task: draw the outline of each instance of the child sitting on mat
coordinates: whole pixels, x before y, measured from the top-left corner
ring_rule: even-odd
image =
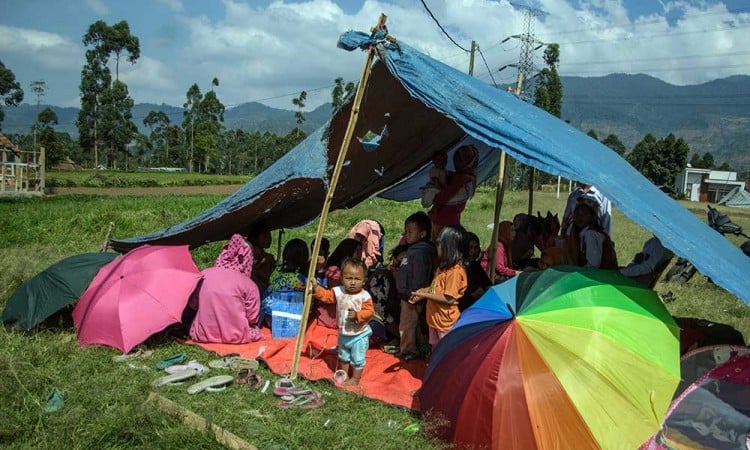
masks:
[[[330,289],[322,288],[314,279],[310,280],[314,289],[314,297],[324,303],[331,303],[336,305],[338,329],[338,355],[342,370],[347,373],[349,379],[343,384],[350,385],[355,385],[359,384],[365,364],[365,356],[369,346],[369,336],[373,333],[368,322],[375,312],[370,294],[364,290],[366,267],[362,259],[348,258],[341,263],[342,270],[341,285]]]

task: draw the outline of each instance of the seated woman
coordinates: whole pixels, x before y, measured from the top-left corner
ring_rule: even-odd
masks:
[[[496,253],[494,271],[495,279],[495,283],[504,281],[516,275],[522,271],[513,270],[511,246],[516,233],[512,222],[508,221],[503,221],[498,224],[498,241],[496,244]],[[489,275],[490,271],[488,268],[490,248],[489,246],[482,258],[481,265]]]
[[[272,238],[269,226],[264,222],[258,222],[250,226],[247,237],[247,240],[252,247],[254,257],[253,270],[251,276],[258,288],[262,297],[264,297],[269,283],[270,276],[275,266],[276,262],[274,256],[266,251],[271,246]]]
[[[589,268],[606,269],[614,270],[618,269],[617,260],[613,242],[599,224],[597,212],[599,207],[597,202],[593,198],[580,197],[574,210],[571,232],[566,241],[567,256],[572,264]]]
[[[189,335],[194,342],[238,344],[262,340],[263,336],[257,326],[260,306],[260,297],[257,286],[250,278],[253,265],[253,251],[240,235],[235,234],[223,249],[214,266],[202,271],[203,279],[197,294],[197,312],[190,328]]]
[[[274,292],[285,291],[289,291],[304,292],[307,280],[307,266],[309,259],[309,253],[307,245],[302,239],[291,239],[285,246],[282,252],[282,263],[280,267],[273,271],[270,277],[268,291],[262,302],[262,318],[269,327],[271,326],[272,304],[272,297]]]

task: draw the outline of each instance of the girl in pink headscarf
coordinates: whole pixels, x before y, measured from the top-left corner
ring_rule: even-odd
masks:
[[[198,304],[197,313],[190,329],[190,337],[195,342],[238,344],[261,340],[263,337],[258,327],[258,318],[260,306],[260,297],[257,285],[250,278],[253,265],[253,250],[240,235],[235,234],[223,249],[214,266],[202,271],[203,279],[198,292]]]

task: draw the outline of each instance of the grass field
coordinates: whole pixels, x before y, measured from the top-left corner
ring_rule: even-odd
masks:
[[[145,402],[151,388],[149,384],[158,375],[155,369],[138,370],[110,361],[117,351],[99,347],[79,349],[74,330],[68,326],[50,328],[26,333],[0,328],[0,418],[0,446],[7,448],[166,448],[199,449],[220,447],[210,434],[191,430]],[[67,196],[0,201],[0,307],[4,306],[9,296],[20,284],[48,266],[70,255],[98,250],[110,221],[115,223],[114,237],[121,238],[147,233],[189,219],[224,198],[220,195],[145,197]],[[421,433],[409,433],[402,428],[418,419],[407,411],[346,393],[324,384],[315,386],[326,393],[326,406],[312,410],[279,410],[272,395],[234,387],[219,395],[189,395],[180,388],[167,388],[160,393],[263,449],[332,448],[426,449],[442,447]],[[697,275],[687,285],[659,282],[657,292],[673,291],[676,300],[667,306],[674,315],[698,317],[729,324],[750,337],[750,308],[735,297]],[[396,244],[406,216],[420,208],[417,202],[399,203],[372,198],[351,209],[332,212],[325,234],[335,245],[356,222],[364,218],[380,219],[386,230],[387,249]],[[467,228],[478,233],[484,246],[489,241],[495,193],[490,189],[479,190],[462,217]],[[621,264],[638,251],[650,234],[615,210],[613,221],[613,234]],[[205,351],[163,339],[148,343],[155,353],[150,364],[180,351],[205,363],[211,358]],[[527,193],[513,192],[507,194],[501,215],[504,219],[526,210]],[[547,192],[536,195],[534,210],[562,212],[565,200]],[[212,243],[195,250],[193,256],[200,269],[211,265],[223,243]],[[57,413],[44,413],[41,407],[53,387],[60,389],[66,405]],[[296,236],[308,242],[313,238],[317,222],[303,228],[286,230],[284,242]],[[738,224],[750,231],[750,211],[723,209]],[[705,221],[705,204],[683,204]],[[269,417],[257,418],[256,411]],[[736,245],[741,239],[731,238]]]
[[[51,187],[164,187],[171,186],[197,186],[231,184],[243,184],[250,180],[251,176],[227,175],[216,175],[184,172],[166,173],[146,171],[136,171],[132,172],[99,170],[51,170],[46,173],[46,186]]]

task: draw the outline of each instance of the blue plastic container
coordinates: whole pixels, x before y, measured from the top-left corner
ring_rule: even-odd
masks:
[[[270,294],[272,307],[272,312],[271,329],[273,338],[283,338],[296,337],[298,332],[303,307],[304,293],[297,291],[276,291]]]

